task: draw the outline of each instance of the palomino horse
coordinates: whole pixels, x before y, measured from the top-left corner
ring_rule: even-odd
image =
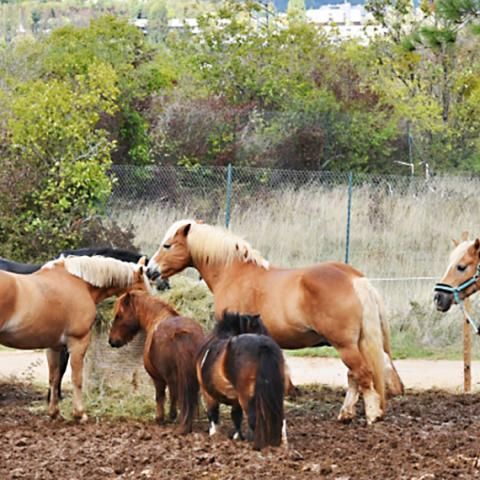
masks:
[[[248,419],[249,433],[254,442],[254,449],[259,450],[268,445],[279,446],[283,438],[286,444],[286,423],[284,417],[283,403],[285,386],[285,363],[281,349],[266,333],[259,316],[242,315],[225,312],[199,352],[197,363],[197,375],[207,407],[207,415],[210,422],[210,435],[216,434],[219,417],[219,403],[224,403],[232,406],[231,417],[235,427],[234,439],[243,439],[242,428],[243,414]]]
[[[74,417],[83,421],[87,419],[82,402],[82,383],[83,361],[90,339],[91,328],[95,320],[97,303],[112,295],[121,293],[130,288],[149,288],[148,283],[143,271],[143,266],[103,257],[65,257],[47,263],[38,271],[30,275],[19,275],[0,271],[0,344],[19,349],[31,349],[46,348],[49,370],[50,399],[49,406],[49,415],[53,418],[59,414],[58,403],[58,387],[60,379],[59,359],[62,346],[67,345],[71,357],[72,381],[74,390],[73,403]]]
[[[480,286],[480,239],[473,240],[468,240],[468,232],[463,232],[460,241],[453,240],[454,248],[450,255],[449,264],[444,275],[440,281],[435,287],[434,300],[437,310],[444,312],[448,311],[453,303],[462,304],[463,300],[479,290]]]
[[[100,256],[118,259],[125,262],[138,263],[143,255],[133,251],[113,248],[109,247],[89,247],[62,251],[58,257],[65,256]],[[29,274],[39,270],[43,264],[27,264],[16,262],[0,257],[0,270],[21,274]],[[67,368],[69,356],[67,347],[61,348],[60,357],[60,381],[58,385],[58,395],[60,399],[62,398],[61,391],[61,382]],[[157,279],[156,286],[158,290],[165,290],[170,288],[168,281]],[[50,398],[50,389],[48,395],[48,401]],[[149,258],[145,257],[147,262]]]
[[[295,349],[329,344],[335,347],[349,370],[347,394],[339,415],[339,420],[350,420],[356,415],[355,406],[361,393],[364,399],[367,421],[371,423],[384,415],[386,406],[385,393],[385,382],[391,394],[402,394],[403,386],[392,362],[389,329],[382,299],[367,279],[357,270],[346,264],[330,262],[304,268],[292,269],[274,268],[243,239],[222,228],[196,222],[192,220],[182,220],[175,223],[168,229],[158,250],[148,264],[148,274],[152,279],[159,275],[165,279],[187,267],[196,267],[214,295],[216,316],[219,318],[224,310],[255,314],[259,313],[273,339],[283,348]]]
[[[129,342],[141,329],[147,333],[144,348],[144,366],[155,384],[157,408],[157,423],[164,423],[164,415],[165,391],[167,384],[170,396],[170,420],[177,418],[177,400],[180,405],[180,420],[179,433],[188,433],[192,431],[193,420],[198,408],[198,382],[196,377],[195,364],[196,354],[204,339],[202,328],[195,320],[181,316],[166,302],[143,291],[130,291],[118,298],[114,308],[114,321],[109,334],[109,342],[112,347],[120,347]]]

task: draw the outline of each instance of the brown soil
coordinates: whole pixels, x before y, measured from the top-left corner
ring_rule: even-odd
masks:
[[[185,436],[175,435],[172,425],[161,427],[149,422],[106,418],[80,425],[62,420],[50,421],[44,416],[30,411],[29,406],[44,395],[26,384],[0,384],[0,478],[63,479],[155,478],[160,479],[258,479],[319,478],[343,480],[352,479],[451,479],[480,477],[480,395],[456,395],[440,392],[408,393],[405,397],[391,400],[387,419],[373,426],[367,427],[362,416],[350,425],[340,424],[334,419],[343,399],[343,391],[303,389],[302,397],[287,403],[289,449],[268,449],[255,453],[247,442],[233,442],[226,436],[232,425],[227,414],[222,416],[223,429],[217,439],[208,438],[206,420],[200,420],[195,426],[195,433]]]

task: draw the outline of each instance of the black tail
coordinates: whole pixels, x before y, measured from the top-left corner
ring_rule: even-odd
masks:
[[[192,339],[187,337],[184,333],[180,333],[183,338],[175,338],[174,344],[177,351],[175,357],[177,373],[177,396],[179,400],[180,415],[179,424],[179,433],[189,433],[192,431],[193,421],[198,411],[198,404],[199,386],[196,374],[195,361],[195,354],[197,349],[197,345],[191,345]]]
[[[282,429],[284,417],[284,410],[283,406],[284,394],[284,378],[282,373],[283,365],[283,357],[280,348],[275,345],[264,344],[259,347],[259,363],[256,380],[254,397],[252,398],[249,410],[249,425],[255,424],[253,449],[259,450],[268,445],[279,446],[282,440]]]
[[[66,345],[64,345],[61,350],[60,353],[60,364],[59,362],[60,377],[58,387],[58,397],[60,401],[62,399],[61,386],[62,379],[66,371],[68,365],[69,355],[68,349]],[[47,397],[47,401],[49,404],[51,397],[51,392],[49,388]]]

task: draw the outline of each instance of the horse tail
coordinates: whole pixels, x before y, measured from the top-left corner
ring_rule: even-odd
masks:
[[[177,391],[180,409],[179,430],[180,433],[190,433],[192,430],[193,420],[198,410],[198,398],[199,386],[196,373],[195,362],[196,345],[193,341],[189,332],[182,331],[175,334],[175,337],[172,343],[176,351],[174,356],[177,374]]]
[[[366,361],[368,366],[372,372],[374,388],[380,397],[380,407],[384,413],[386,406],[385,391],[385,378],[384,349],[383,332],[381,322],[379,306],[377,302],[377,294],[375,289],[365,277],[354,280],[354,288],[362,304],[362,323],[359,344],[359,349]]]
[[[378,291],[374,289],[380,316],[383,341],[384,351],[385,377],[388,394],[392,396],[403,395],[404,393],[404,385],[396,369],[392,358],[390,334],[390,327],[388,321],[384,302]]]
[[[63,345],[60,351],[60,355],[59,368],[60,376],[58,386],[58,399],[60,400],[63,398],[61,390],[61,384],[62,380],[67,368],[68,364],[69,356],[68,347],[65,345]],[[51,397],[51,392],[50,388],[48,390],[47,401],[49,404]]]
[[[282,370],[284,362],[280,348],[273,343],[265,344],[260,345],[258,355],[259,359],[257,374],[255,384],[254,396],[250,401],[248,414],[249,418],[249,425],[255,425],[253,447],[255,450],[259,450],[268,445],[279,446],[282,440],[282,429],[284,418],[284,409],[283,405],[284,395],[284,378]]]

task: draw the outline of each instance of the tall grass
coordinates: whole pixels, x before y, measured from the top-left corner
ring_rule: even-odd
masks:
[[[452,246],[451,238],[458,238],[463,230],[469,230],[473,235],[480,234],[480,199],[478,195],[480,182],[474,179],[446,177],[437,179],[428,185],[415,184],[413,189],[402,179],[360,185],[353,188],[351,228],[350,263],[368,276],[383,295],[389,310],[395,349],[400,352],[415,352],[426,348],[439,350],[448,354],[461,351],[462,320],[458,308],[453,308],[447,315],[435,312],[432,302],[434,284],[443,275]],[[345,185],[309,185],[301,187],[283,186],[267,190],[237,192],[233,199],[231,230],[245,237],[274,265],[293,267],[329,260],[344,261],[348,191]],[[216,192],[211,199],[207,191],[200,195],[194,196],[187,202],[176,203],[174,198],[157,203],[153,200],[128,202],[112,199],[112,213],[123,226],[134,226],[137,246],[150,255],[156,250],[166,230],[174,220],[189,217],[198,217],[199,205],[210,223],[224,224],[223,197]],[[209,215],[208,204],[210,200],[214,214]],[[410,277],[432,277],[433,279],[417,280]]]

